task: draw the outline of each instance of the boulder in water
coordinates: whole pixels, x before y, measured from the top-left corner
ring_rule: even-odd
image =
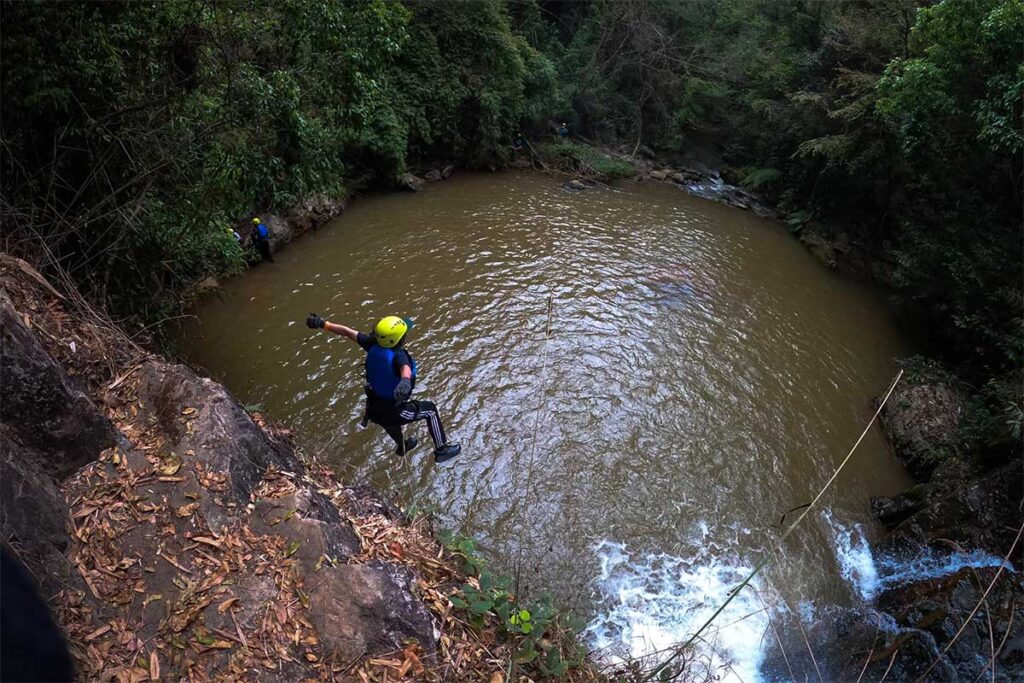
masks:
[[[443,179],[443,176],[440,170],[434,169],[430,169],[425,173],[423,177],[426,182],[437,182]]]
[[[404,173],[400,179],[400,185],[406,189],[415,192],[422,191],[426,183],[422,178],[410,173]]]
[[[882,428],[894,449],[896,456],[912,475],[920,479],[927,478],[941,461],[956,451],[960,416],[963,405],[962,395],[953,385],[936,380],[923,382],[904,381],[896,388],[880,415]]]

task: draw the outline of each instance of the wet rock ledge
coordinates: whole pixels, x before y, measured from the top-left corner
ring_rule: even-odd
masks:
[[[438,544],[425,520],[411,521],[367,487],[341,486],[327,469],[304,461],[287,431],[270,426],[257,414],[249,414],[223,387],[183,366],[141,352],[116,330],[76,312],[13,259],[0,254],[0,309],[4,402],[0,422],[2,456],[0,526],[3,536],[36,578],[66,636],[81,680],[398,680],[409,677],[426,680],[487,679],[501,669],[502,644],[475,645],[489,630],[471,631],[453,613],[448,597],[461,583],[476,580],[461,573],[458,561]]]

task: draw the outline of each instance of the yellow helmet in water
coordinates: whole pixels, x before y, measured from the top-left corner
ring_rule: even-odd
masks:
[[[378,345],[385,348],[393,348],[397,346],[405,335],[410,326],[406,321],[399,317],[395,316],[388,316],[381,319],[374,328],[374,332]]]

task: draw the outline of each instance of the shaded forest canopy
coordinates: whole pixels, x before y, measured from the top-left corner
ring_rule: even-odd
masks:
[[[229,230],[254,212],[280,209],[319,192],[336,197],[366,187],[391,185],[407,166],[439,159],[471,168],[498,168],[510,160],[513,133],[544,137],[563,119],[577,135],[599,144],[667,157],[684,153],[697,140],[720,148],[727,177],[766,194],[780,207],[792,229],[842,232],[866,255],[907,312],[937,341],[938,355],[972,385],[975,398],[965,437],[973,447],[1018,455],[1022,423],[1022,184],[1024,69],[1024,0],[848,0],[714,0],[401,2],[394,0],[358,2],[168,0],[160,3],[3,2],[0,118],[3,249],[68,271],[88,297],[118,316],[153,322],[174,313],[186,288],[204,276],[241,270],[245,259]]]

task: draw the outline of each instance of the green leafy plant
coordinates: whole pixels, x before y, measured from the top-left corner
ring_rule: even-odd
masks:
[[[438,539],[454,553],[460,556],[468,574],[476,573],[476,585],[467,581],[448,598],[454,608],[465,612],[469,623],[480,630],[495,621],[499,634],[512,640],[515,646],[514,664],[534,670],[545,676],[557,677],[582,664],[585,657],[585,651],[575,640],[573,627],[567,628],[559,621],[559,614],[547,596],[524,606],[511,591],[513,579],[506,575],[496,576],[485,568],[485,563],[475,555],[476,549],[473,540],[448,531],[441,531]]]

